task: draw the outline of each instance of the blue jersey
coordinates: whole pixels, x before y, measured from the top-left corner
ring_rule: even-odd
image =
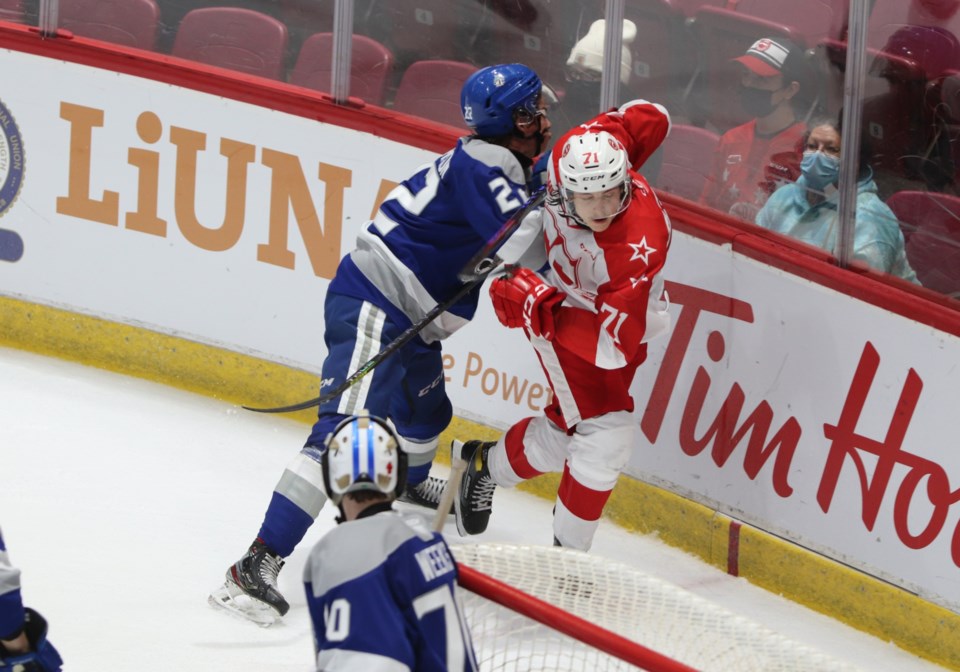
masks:
[[[443,537],[429,529],[421,518],[392,511],[384,511],[337,526],[324,536],[311,551],[304,572],[307,602],[313,626],[317,656],[317,669],[332,672],[343,670],[367,670],[373,672],[474,672],[478,669],[470,637],[456,594],[456,565]]]
[[[356,249],[343,260],[330,286],[330,291],[369,301],[382,308],[398,324],[417,322],[436,305],[453,297],[463,286],[457,276],[474,255],[527,200],[525,172],[516,155],[507,149],[473,137],[459,139],[455,148],[423,167],[393,190],[358,237]],[[419,336],[428,343],[444,339],[473,318],[479,296],[479,287],[426,327]]]
[[[12,639],[14,635],[19,633],[24,623],[24,610],[20,590],[20,572],[10,564],[1,533],[0,534],[0,639]]]

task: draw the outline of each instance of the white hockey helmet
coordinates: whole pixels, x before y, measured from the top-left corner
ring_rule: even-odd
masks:
[[[607,131],[588,132],[570,137],[562,148],[558,166],[560,189],[563,195],[561,202],[567,215],[579,219],[570,200],[575,193],[593,193],[602,192],[620,186],[622,191],[620,208],[616,215],[626,209],[630,196],[628,164],[628,155],[622,143]]]
[[[321,459],[324,488],[333,504],[338,505],[345,494],[363,491],[381,492],[393,501],[402,491],[406,484],[407,456],[390,426],[382,419],[363,412],[359,415],[347,417],[327,437],[325,450]]]

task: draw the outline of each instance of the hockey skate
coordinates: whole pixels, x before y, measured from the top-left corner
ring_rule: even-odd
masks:
[[[210,593],[208,601],[212,606],[222,608],[248,619],[262,626],[269,626],[278,621],[289,609],[289,605],[277,589],[277,576],[284,563],[283,559],[274,553],[258,538],[251,546],[247,553],[235,564],[228,568],[224,585]]]
[[[496,485],[493,480],[488,467],[488,452],[496,443],[476,441],[465,442],[460,448],[460,457],[469,464],[462,477],[459,495],[455,502],[455,510],[457,527],[461,536],[480,534],[486,530],[492,510],[492,499]],[[458,445],[454,443],[454,451]]]
[[[406,485],[403,492],[397,499],[397,501],[421,506],[433,510],[437,509],[445,487],[447,482],[443,479],[429,476],[426,480],[415,486]],[[450,513],[454,513],[452,506]]]

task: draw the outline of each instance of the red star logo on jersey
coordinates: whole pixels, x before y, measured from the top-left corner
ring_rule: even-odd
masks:
[[[648,245],[645,236],[644,236],[639,243],[635,244],[631,243],[630,246],[633,250],[633,254],[630,259],[630,261],[641,259],[645,264],[649,264],[649,255],[657,250]]]

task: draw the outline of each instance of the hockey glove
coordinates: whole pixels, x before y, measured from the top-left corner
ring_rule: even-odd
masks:
[[[536,273],[526,268],[519,268],[491,282],[490,293],[494,309],[499,320],[503,325],[511,328],[526,327],[534,334],[549,340],[553,338],[555,328],[553,310],[563,301],[563,295],[554,287],[544,282]]]
[[[24,628],[31,650],[24,654],[7,654],[0,645],[0,672],[5,672],[9,670],[13,672],[61,672],[63,662],[58,652],[47,639],[47,622],[37,611],[26,607]]]

